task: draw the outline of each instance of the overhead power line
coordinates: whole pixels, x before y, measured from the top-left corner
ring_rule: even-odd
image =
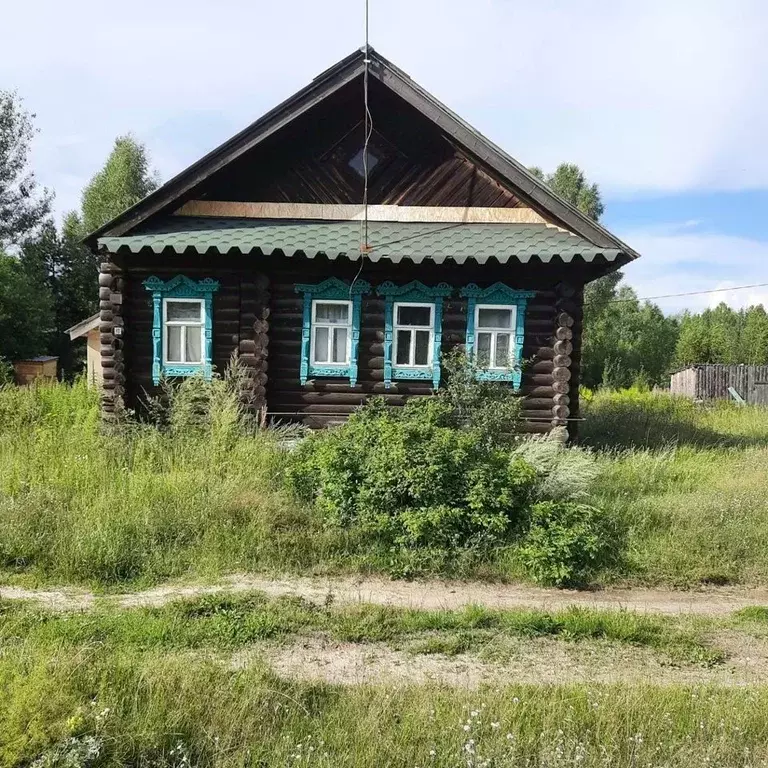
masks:
[[[653,296],[639,297],[628,299],[612,299],[607,303],[621,303],[639,301],[646,301],[670,298],[674,298],[709,294],[764,287],[768,287],[768,283],[761,283],[757,284],[752,284],[700,291],[694,291]]]

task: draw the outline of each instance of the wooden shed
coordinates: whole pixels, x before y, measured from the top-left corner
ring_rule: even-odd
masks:
[[[744,365],[701,364],[690,366],[672,374],[670,390],[673,394],[683,395],[698,400],[725,399],[733,399],[752,404],[768,405],[768,366]]]
[[[66,332],[72,341],[82,338],[86,338],[86,373],[87,381],[90,386],[100,386],[103,379],[102,372],[100,346],[100,317],[98,313],[69,328]]]
[[[638,255],[620,240],[576,209],[373,49],[359,50],[319,75],[309,85],[86,239],[102,259],[100,279],[100,354],[103,373],[102,414],[109,420],[124,399],[133,408],[165,378],[222,372],[235,352],[249,372],[242,399],[275,419],[318,427],[341,420],[375,394],[394,406],[431,393],[441,385],[441,354],[463,345],[480,365],[482,377],[506,383],[524,397],[523,416],[529,431],[542,432],[577,421],[584,285],[628,263]]]
[[[16,384],[21,385],[28,385],[36,381],[56,381],[58,372],[58,357],[52,356],[39,356],[37,357],[14,361],[13,365]]]

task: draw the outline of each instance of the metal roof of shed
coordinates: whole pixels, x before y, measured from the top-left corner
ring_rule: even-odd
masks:
[[[578,236],[544,224],[477,223],[459,224],[400,222],[370,222],[368,226],[368,242],[373,249],[366,256],[374,261],[381,259],[443,262],[450,258],[459,263],[472,259],[482,263],[494,257],[503,264],[513,259],[526,263],[536,257],[547,263],[557,257],[568,263],[578,257],[590,262],[599,256],[613,262],[623,251],[619,249],[600,247]],[[135,254],[146,248],[158,254],[169,248],[178,254],[190,250],[201,254],[209,251],[292,255],[303,254],[310,258],[325,256],[331,259],[342,257],[356,259],[360,257],[361,223],[352,221],[278,220],[189,217],[168,217],[162,224],[144,232],[116,237],[98,238],[99,246],[113,253],[124,249]]]
[[[71,327],[65,330],[65,333],[70,335],[70,340],[74,340],[82,337],[86,335],[91,331],[99,327],[100,321],[100,313],[97,313],[83,320]]]

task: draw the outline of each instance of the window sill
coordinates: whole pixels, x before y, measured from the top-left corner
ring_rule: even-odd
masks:
[[[518,369],[484,369],[476,371],[476,378],[483,381],[512,382],[516,390],[520,388],[522,372]]]
[[[412,380],[431,380],[433,377],[433,366],[423,367],[413,367],[393,366],[393,379]]]
[[[212,366],[204,364],[176,364],[171,363],[167,364],[161,364],[159,374],[166,377],[191,377],[197,375],[201,375],[207,380],[211,380],[212,376]],[[160,377],[159,375],[153,378],[155,385],[159,384]]]
[[[348,378],[351,374],[351,367],[348,365],[310,365],[308,371],[308,375],[311,377],[341,377]]]

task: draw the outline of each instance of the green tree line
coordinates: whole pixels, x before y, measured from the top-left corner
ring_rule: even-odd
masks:
[[[649,301],[640,301],[635,291],[622,281],[622,273],[618,271],[588,284],[585,291],[582,361],[582,382],[589,387],[605,386],[624,387],[638,381],[653,385],[667,383],[670,370],[694,363],[755,364],[768,365],[768,315],[762,305],[736,310],[723,303],[699,313],[687,312],[677,316],[666,316],[657,305]],[[598,186],[588,182],[583,171],[574,164],[561,164],[553,173],[546,175],[538,167],[530,170],[562,197],[597,222],[601,217],[604,207]]]
[[[34,119],[15,92],[0,91],[0,358],[10,360],[42,354],[58,355],[64,375],[76,374],[82,363],[64,331],[95,312],[98,304],[98,258],[83,245],[82,238],[155,189],[159,182],[151,167],[146,149],[129,134],[118,137],[103,166],[83,188],[79,210],[68,212],[58,225],[52,214],[53,193],[39,186],[30,165],[30,144],[35,133]],[[623,282],[619,271],[590,283],[585,290],[582,379],[586,386],[626,386],[640,379],[651,384],[664,384],[672,368],[691,363],[739,363],[768,364],[768,316],[762,305],[738,311],[723,304],[703,312],[667,316],[653,303],[639,300],[634,290]],[[596,221],[603,215],[604,206],[598,186],[589,182],[578,165],[564,163],[547,175],[539,167],[530,170],[564,198]]]
[[[0,358],[10,360],[42,354],[58,355],[65,376],[76,372],[83,363],[73,355],[74,347],[65,333],[66,329],[95,313],[98,305],[98,258],[81,242],[84,237],[156,188],[159,181],[150,169],[146,149],[130,135],[119,136],[102,169],[96,173],[82,191],[80,209],[66,213],[58,226],[52,214],[53,192],[40,188],[30,165],[30,144],[35,133],[34,115],[25,110],[22,100],[15,92],[0,91]]]

